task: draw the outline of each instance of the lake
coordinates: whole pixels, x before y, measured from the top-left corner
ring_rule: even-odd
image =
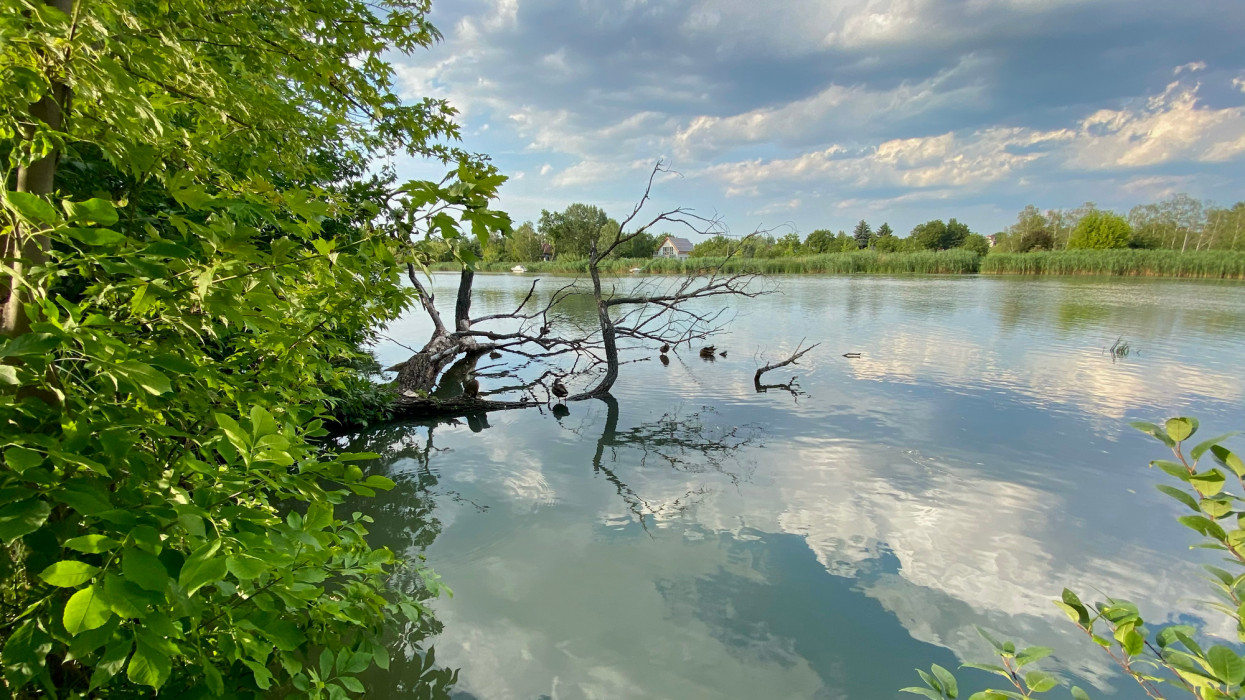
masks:
[[[652,350],[623,367],[611,401],[572,402],[569,417],[529,408],[451,424],[396,424],[356,436],[355,448],[386,447],[394,457],[372,468],[399,481],[399,488],[365,504],[377,518],[373,540],[411,558],[421,553],[456,594],[433,604],[445,630],[434,641],[438,664],[462,669],[455,697],[477,700],[611,698],[895,698],[900,687],[920,684],[913,667],[995,661],[975,625],[1025,644],[1052,645],[1057,653],[1039,666],[1102,697],[1143,697],[1051,602],[1065,585],[1096,601],[1107,595],[1134,600],[1150,624],[1180,621],[1235,640],[1232,628],[1194,603],[1211,597],[1197,564],[1213,558],[1187,550],[1196,537],[1174,522],[1182,507],[1153,488],[1167,478],[1146,463],[1168,455],[1126,423],[1186,414],[1201,418],[1203,437],[1245,427],[1245,285],[1165,280],[955,277],[783,277],[769,281],[773,295],[729,301],[737,316],[715,344],[729,355],[708,363],[684,347],[664,367]],[[478,276],[476,314],[510,311],[527,290],[527,276]],[[771,382],[797,376],[802,395],[753,389],[755,367],[788,354],[801,339],[822,344],[795,366],[773,372]],[[403,360],[427,339],[428,325],[415,313],[393,326],[376,351],[385,365]],[[376,696],[392,696],[412,682],[406,670],[368,679]],[[457,275],[434,275],[438,301],[451,306]],[[960,688],[983,689],[990,676],[964,669]],[[1114,358],[1104,350],[1123,337],[1129,356]],[[567,315],[588,313],[588,304],[570,304]]]

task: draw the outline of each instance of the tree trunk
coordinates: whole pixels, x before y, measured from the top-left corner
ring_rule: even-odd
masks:
[[[619,367],[619,357],[616,340],[616,331],[603,296],[595,244],[594,242],[590,257],[589,269],[593,285],[594,297],[597,305],[599,321],[606,358],[606,372],[596,386],[588,391],[570,398],[570,400],[579,400],[589,398],[599,398],[607,395],[618,377]]]
[[[14,278],[5,278],[0,293],[4,295],[0,312],[0,333],[7,337],[16,337],[29,331],[30,321],[25,312],[25,304],[33,300],[31,290],[16,283],[18,277],[26,275],[30,269],[45,263],[50,243],[46,236],[35,233],[27,234],[20,222],[0,244],[0,250],[13,269]],[[17,170],[16,191],[39,195],[52,194],[60,153],[58,148],[40,159]],[[61,130],[70,94],[68,86],[61,82],[52,82],[51,93],[30,106],[29,111],[34,121],[44,123],[53,130]],[[46,0],[46,4],[69,14],[72,10],[73,0]],[[34,136],[34,125],[23,128],[22,138],[28,140]]]
[[[400,396],[408,399],[430,395],[436,387],[437,381],[442,372],[458,355],[475,350],[478,346],[475,340],[469,336],[457,336],[448,330],[435,306],[435,298],[420,282],[413,265],[408,265],[408,276],[420,295],[420,301],[433,323],[435,329],[432,337],[424,347],[405,362],[392,368],[398,371],[397,388]],[[455,318],[455,332],[470,331],[470,309],[474,271],[464,268],[461,275],[456,299]]]

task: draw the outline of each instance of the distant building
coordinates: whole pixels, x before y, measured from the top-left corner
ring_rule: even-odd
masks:
[[[990,234],[985,237],[988,243],[989,247],[994,247],[997,243],[997,234]]]
[[[694,245],[688,239],[671,236],[667,236],[658,248],[653,257],[681,258],[688,258]]]

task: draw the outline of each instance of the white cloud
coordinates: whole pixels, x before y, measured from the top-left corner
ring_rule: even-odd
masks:
[[[1191,73],[1205,70],[1207,66],[1205,62],[1198,61],[1200,62],[1190,62],[1176,67],[1173,72],[1173,75],[1178,76],[1183,72],[1187,72]]]
[[[1066,169],[1089,170],[1137,169],[1177,162],[1213,163],[1233,160],[1245,153],[1245,107],[1210,108],[1198,104],[1198,85],[1186,86],[1176,81],[1137,108],[1096,111],[1071,128],[1044,131],[1020,127],[994,127],[963,134],[952,132],[937,135],[888,140],[870,148],[851,148],[838,144],[790,158],[759,159],[722,163],[704,168],[702,174],[721,182],[727,195],[758,194],[768,185],[788,183],[838,183],[855,188],[968,189],[1009,179],[1039,160],[1048,160]]]
[[[893,121],[913,118],[927,112],[951,106],[963,108],[983,100],[983,86],[979,83],[958,84],[982,67],[983,61],[968,55],[953,68],[916,83],[904,82],[890,90],[874,90],[862,85],[849,86],[831,84],[812,96],[775,107],[767,107],[736,115],[723,117],[704,115],[694,117],[674,135],[675,151],[685,156],[706,156],[742,143],[770,142],[800,139],[832,129],[839,124],[867,124],[870,120]]]
[[[1212,108],[1199,106],[1197,96],[1200,85],[1186,86],[1173,81],[1161,95],[1150,98],[1143,107],[1132,110],[1099,110],[1082,121],[1068,162],[1070,166],[1087,169],[1132,168],[1157,165],[1175,161],[1206,162],[1221,162],[1233,159],[1245,152],[1245,107]]]

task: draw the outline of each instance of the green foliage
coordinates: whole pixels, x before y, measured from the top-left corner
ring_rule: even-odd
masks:
[[[1095,604],[1087,604],[1074,592],[1066,588],[1054,604],[1066,614],[1073,625],[1097,645],[1151,697],[1170,697],[1173,693],[1205,700],[1245,698],[1245,659],[1236,648],[1218,644],[1207,646],[1194,627],[1176,624],[1154,629],[1147,627],[1137,606],[1126,600],[1110,598]],[[1229,493],[1229,482],[1245,490],[1245,461],[1222,444],[1234,434],[1215,436],[1185,449],[1200,427],[1196,418],[1176,417],[1159,424],[1137,421],[1130,425],[1158,441],[1172,453],[1173,459],[1151,461],[1175,482],[1158,486],[1158,490],[1195,513],[1178,518],[1178,522],[1198,534],[1202,541],[1196,546],[1224,552],[1227,569],[1208,565],[1209,582],[1218,600],[1207,605],[1232,620],[1240,643],[1245,641],[1245,499],[1240,493]],[[967,663],[962,667],[985,671],[1004,679],[1010,687],[975,692],[969,700],[1023,699],[1047,692],[1060,685],[1053,675],[1026,667],[1054,653],[1047,647],[1020,649],[1011,641],[999,641],[979,629],[999,657],[1002,665]],[[934,665],[932,674],[917,670],[925,685],[902,689],[934,700],[955,699],[960,685],[951,673]],[[1074,686],[1068,690],[1073,700],[1088,700],[1088,693]],[[1213,465],[1203,466],[1208,454]]]
[[[917,247],[928,250],[947,250],[961,246],[971,232],[966,225],[953,218],[946,222],[939,220],[932,220],[914,227],[909,237]]]
[[[960,247],[973,252],[982,257],[986,256],[990,251],[990,245],[986,238],[982,235],[973,233],[966,236]]]
[[[1095,209],[1082,217],[1073,232],[1068,242],[1068,249],[1096,249],[1101,250],[1127,247],[1132,233],[1127,220],[1114,213]]]
[[[540,235],[544,237],[553,245],[555,254],[558,258],[583,259],[588,257],[591,244],[612,226],[615,231],[618,226],[600,207],[579,203],[569,205],[563,212],[551,212],[543,209],[537,228]]]
[[[336,408],[359,416],[377,408],[357,347],[414,300],[398,274],[402,264],[427,261],[426,237],[446,244],[460,262],[472,260],[462,242],[509,231],[509,219],[488,207],[503,179],[489,164],[444,144],[458,134],[449,106],[434,99],[405,105],[395,93],[387,56],[428,46],[436,37],[423,0],[360,3],[349,0],[148,3],[123,0],[76,3],[72,17],[42,3],[5,0],[0,26],[5,76],[0,88],[0,149],[19,170],[59,151],[55,196],[18,191],[8,177],[1,186],[0,234],[46,241],[47,257],[4,279],[29,293],[29,330],[0,341],[0,453],[0,609],[2,686],[9,697],[134,697],[156,691],[171,697],[282,696],[335,698],[362,692],[358,673],[390,664],[386,634],[406,647],[420,644],[433,622],[420,601],[441,591],[435,575],[412,564],[413,588],[398,592],[387,584],[402,565],[390,551],[367,545],[369,519],[342,507],[348,497],[371,495],[393,483],[358,466],[367,455],[337,454],[322,439]],[[392,153],[431,158],[450,167],[446,178],[396,185],[388,175],[366,176],[373,158]],[[73,88],[66,131],[31,121],[28,104],[56,94],[62,84]]]

